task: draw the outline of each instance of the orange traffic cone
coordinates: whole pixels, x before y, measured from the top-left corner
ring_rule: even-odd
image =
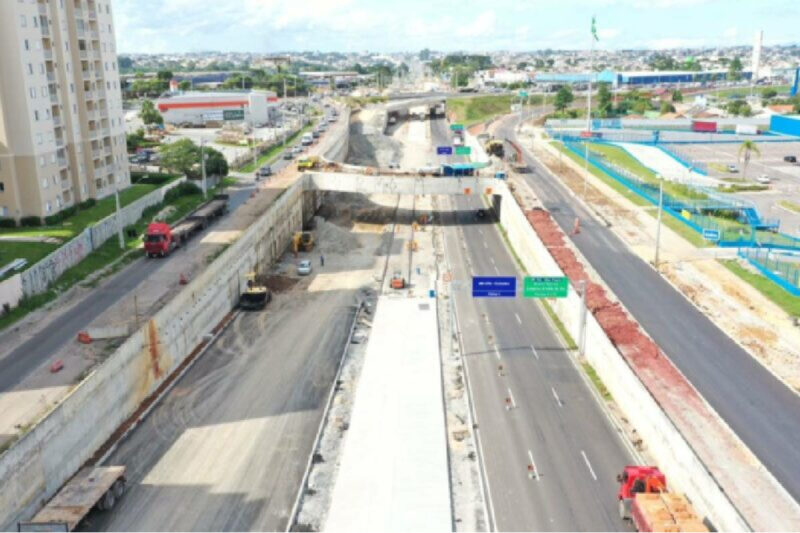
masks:
[[[572,234],[575,235],[580,233],[580,219],[576,217],[575,220],[573,229]]]

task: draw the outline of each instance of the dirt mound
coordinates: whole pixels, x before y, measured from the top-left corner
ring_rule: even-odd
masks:
[[[318,248],[322,253],[333,254],[346,254],[354,251],[362,247],[357,236],[353,234],[349,231],[320,217],[315,217],[315,238]]]
[[[273,292],[279,293],[290,290],[299,280],[295,278],[283,275],[272,275],[264,277],[263,281],[264,285],[268,287]]]

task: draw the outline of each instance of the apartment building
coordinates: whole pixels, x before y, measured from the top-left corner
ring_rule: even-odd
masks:
[[[102,198],[130,184],[113,18],[111,0],[0,0],[0,217],[48,216],[90,198]]]

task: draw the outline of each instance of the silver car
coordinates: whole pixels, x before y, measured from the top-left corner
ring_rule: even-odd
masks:
[[[311,273],[312,269],[311,261],[306,259],[307,260],[301,260],[297,265],[297,274],[303,276],[309,275]]]

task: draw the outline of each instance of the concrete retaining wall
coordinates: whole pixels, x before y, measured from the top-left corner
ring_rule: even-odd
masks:
[[[350,108],[346,106],[340,113],[340,119],[337,123],[336,128],[344,128],[344,132],[331,131],[328,135],[332,137],[338,136],[338,138],[328,150],[323,154],[323,158],[329,161],[338,162],[342,162],[346,159],[349,147],[349,138]]]
[[[180,293],[128,339],[25,435],[0,457],[0,530],[16,529],[16,522],[31,517],[59,488],[85,462],[192,351],[235,305],[246,273],[256,268],[263,271],[290,243],[291,234],[301,228],[303,187],[301,179],[275,200],[258,220]]]
[[[46,291],[51,284],[68,269],[76,265],[95,249],[99,247],[109,238],[116,234],[116,212],[102,219],[92,226],[84,230],[80,235],[66,243],[28,269],[21,273],[22,290],[25,297],[29,297]],[[167,191],[187,179],[182,177],[149,193],[136,201],[121,209],[123,227],[135,223],[140,217],[145,208],[161,203]]]
[[[728,531],[748,531],[749,527],[721,488],[681,434],[616,349],[592,314],[587,312],[586,347],[585,356],[627,417],[645,441],[673,488],[687,494],[699,513],[708,517],[718,529]],[[519,206],[507,188],[498,191],[502,198],[500,222],[525,269],[532,275],[551,276],[563,276],[563,273],[527,220]],[[571,286],[567,298],[551,300],[554,310],[573,339],[579,340],[581,299]]]

